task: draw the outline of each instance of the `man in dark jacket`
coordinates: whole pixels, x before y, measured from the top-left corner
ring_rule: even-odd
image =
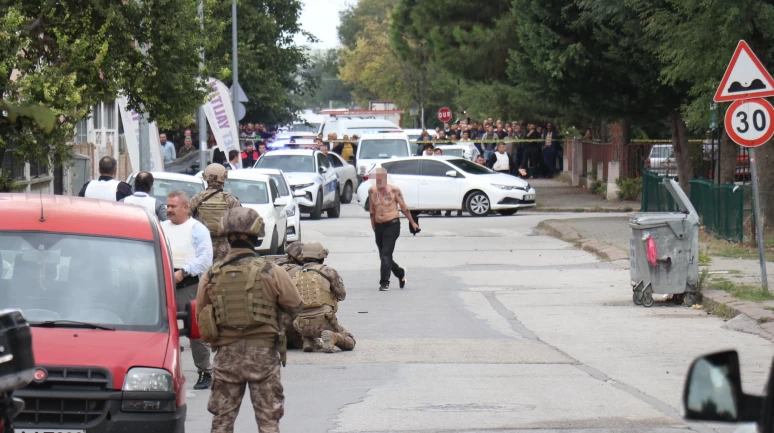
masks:
[[[526,177],[528,173],[527,170],[531,164],[533,171],[533,177],[540,174],[539,168],[542,167],[542,144],[539,142],[529,142],[524,144],[524,152],[519,171],[522,176]],[[541,138],[536,129],[536,125],[531,122],[528,126],[528,132],[524,139],[532,140],[536,140]]]
[[[245,151],[243,151],[241,155],[242,161],[242,168],[252,168],[253,166],[260,156],[258,152],[254,150],[253,141],[247,141]]]

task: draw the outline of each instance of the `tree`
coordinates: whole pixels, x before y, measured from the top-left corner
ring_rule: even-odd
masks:
[[[0,168],[8,149],[16,161],[59,165],[67,160],[74,124],[88,115],[90,107],[97,102],[114,98],[120,90],[128,96],[130,107],[145,110],[151,119],[169,123],[179,122],[190,115],[202,101],[205,94],[198,78],[198,48],[201,42],[198,21],[196,0],[145,0],[141,3],[131,2],[84,2],[69,0],[6,0],[0,3],[0,88],[9,103],[30,107],[42,104],[51,108],[56,116],[56,126],[50,135],[45,135],[29,117],[12,118],[0,116]],[[0,173],[0,191],[9,188],[8,173]],[[139,46],[148,47],[146,54],[141,51]]]
[[[298,98],[310,93],[318,84],[316,78],[310,75],[310,59],[306,49],[295,45],[294,39],[297,34],[304,35],[309,43],[316,42],[314,36],[302,30],[299,24],[301,5],[300,0],[240,0],[237,8],[239,78],[240,86],[248,98],[245,121],[260,122],[272,125],[290,123],[300,108],[297,104]],[[205,28],[207,34],[213,35],[205,54],[208,69],[230,86],[232,79],[232,50],[231,21],[232,2],[211,1]]]
[[[311,61],[310,69],[306,72],[320,84],[315,90],[314,88],[314,93],[308,93],[298,99],[298,104],[306,108],[319,108],[325,106],[331,101],[339,105],[349,106],[352,102],[352,88],[338,78],[340,66],[339,50],[335,49],[329,49],[316,52],[311,57]]]
[[[360,0],[355,4],[350,4],[347,8],[340,12],[340,24],[337,29],[340,41],[344,47],[351,51],[356,48],[358,37],[365,28],[367,24],[375,21],[378,25],[386,20],[396,4],[398,0]]]
[[[681,110],[694,130],[702,130],[709,122],[709,114],[711,101],[734,49],[740,39],[746,40],[764,65],[771,67],[774,63],[774,33],[771,29],[774,22],[774,7],[771,3],[752,0],[720,0],[712,2],[697,0],[665,0],[666,6],[655,9],[647,16],[649,32],[659,39],[658,55],[664,64],[662,78],[667,83],[684,83],[688,88],[688,96]],[[736,147],[731,141],[724,138],[721,142],[722,168],[721,179],[728,181],[734,178],[732,170],[736,167],[736,152],[724,147],[730,145]],[[756,149],[756,158],[759,166],[770,166],[774,161],[774,143],[769,142]],[[757,170],[762,192],[774,189],[774,173],[769,170]],[[774,225],[774,196],[766,194],[764,206],[764,222]],[[723,114],[729,104],[721,104],[717,111]]]

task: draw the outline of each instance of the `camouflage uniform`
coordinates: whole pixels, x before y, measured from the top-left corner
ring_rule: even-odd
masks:
[[[315,339],[322,339],[323,349],[327,352],[333,352],[335,347],[348,351],[353,350],[356,342],[352,334],[339,324],[335,315],[337,306],[324,305],[310,308],[306,306],[298,315],[294,322],[294,327],[304,339],[308,345],[313,343]],[[346,297],[346,292],[343,281],[337,271],[329,266],[323,265],[316,261],[311,261],[308,257],[304,256],[305,263],[303,269],[309,269],[318,268],[325,276],[330,285],[330,292],[337,301],[343,301]],[[315,244],[322,246],[317,243],[305,245],[304,252]],[[327,250],[324,250],[324,255],[327,256]]]
[[[231,433],[247,386],[249,391],[260,433],[279,433],[279,421],[284,413],[284,396],[280,376],[280,356],[277,345],[278,325],[276,314],[283,309],[291,315],[301,309],[302,301],[292,281],[283,269],[256,256],[252,246],[263,233],[263,224],[256,211],[248,208],[237,208],[226,212],[221,224],[221,229],[233,246],[225,259],[214,264],[212,269],[201,278],[197,296],[197,311],[200,328],[206,319],[205,309],[213,309],[209,324],[217,323],[217,335],[206,340],[214,347],[218,347],[213,366],[213,383],[208,408],[213,415],[211,432],[216,433]],[[233,302],[233,291],[243,292],[250,291],[250,303]],[[248,326],[239,326],[241,320],[249,320]]]
[[[237,198],[227,193],[223,193],[223,186],[228,173],[223,166],[219,164],[212,164],[205,169],[204,177],[208,185],[207,189],[198,193],[190,199],[190,212],[192,217],[207,225],[200,217],[199,212],[199,208],[204,200],[213,195],[213,193],[219,192],[223,194],[222,198],[226,203],[228,210],[242,206]],[[210,230],[211,238],[213,246],[213,263],[222,260],[228,253],[230,248],[227,239],[221,234],[213,231],[212,227],[208,226]]]
[[[304,244],[300,242],[294,242],[287,247],[286,252],[286,257],[277,261],[276,265],[282,267],[292,279],[296,272],[301,269],[302,265],[300,259],[300,257]],[[295,318],[294,316],[281,312],[279,316],[280,325],[285,334],[288,349],[301,349],[303,341],[301,336],[296,330],[293,323]]]

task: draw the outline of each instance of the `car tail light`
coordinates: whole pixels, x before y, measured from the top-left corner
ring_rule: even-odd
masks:
[[[651,161],[649,157],[646,161],[646,168],[651,168]]]
[[[369,179],[369,174],[365,174],[364,176],[363,174],[363,180],[365,181]]]

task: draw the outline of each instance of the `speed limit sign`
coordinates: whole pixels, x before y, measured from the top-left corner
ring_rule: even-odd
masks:
[[[725,126],[729,136],[733,141],[742,146],[749,147],[756,147],[761,145],[770,140],[774,134],[774,125],[771,124],[774,120],[774,108],[766,99],[759,99],[737,100],[729,108],[725,117]]]

